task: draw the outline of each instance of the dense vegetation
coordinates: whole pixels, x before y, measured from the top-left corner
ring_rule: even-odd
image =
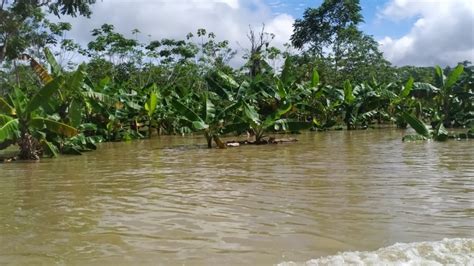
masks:
[[[222,135],[250,133],[256,138],[248,143],[262,144],[274,141],[268,135],[272,132],[295,132],[303,129],[324,130],[345,128],[349,130],[364,129],[373,124],[392,124],[405,129],[409,123],[418,134],[404,139],[448,139],[447,127],[473,128],[474,124],[474,67],[465,61],[454,68],[393,67],[383,58],[376,41],[358,30],[357,25],[363,21],[358,1],[326,0],[321,7],[308,9],[301,20],[296,21],[292,43],[285,52],[271,46],[273,35],[262,30],[257,32],[250,28],[249,36],[250,46],[245,55],[246,65],[237,69],[230,67],[229,62],[236,54],[227,41],[219,41],[214,33],[201,29],[189,34],[183,40],[165,39],[141,43],[138,30],[134,30],[130,39],[115,30],[114,26],[106,24],[92,31],[93,40],[85,47],[62,37],[72,26],[66,22],[50,23],[47,12],[57,15],[89,15],[94,1],[82,1],[78,4],[70,1],[3,1],[0,7],[0,150],[17,144],[20,159],[37,159],[42,156],[55,156],[59,153],[76,154],[95,149],[98,142],[129,140],[163,134],[186,134],[197,132],[203,133],[209,148],[214,141],[218,147],[225,148],[226,144],[221,139]],[[74,54],[88,58],[85,63],[78,65],[67,59]],[[455,137],[474,137],[472,131]],[[433,131],[423,123],[431,124]],[[291,46],[299,49],[294,52]]]

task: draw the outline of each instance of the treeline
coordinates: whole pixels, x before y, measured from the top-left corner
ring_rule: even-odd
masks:
[[[112,25],[106,24],[92,31],[92,40],[83,48],[72,40],[62,38],[71,27],[68,23],[52,23],[45,19],[45,14],[40,2],[13,1],[0,7],[0,14],[4,19],[0,25],[1,47],[0,94],[0,150],[16,144],[19,148],[20,159],[37,159],[42,156],[55,156],[59,153],[76,154],[95,149],[98,142],[126,140],[149,137],[158,134],[186,134],[199,131],[203,134],[209,148],[214,141],[219,148],[226,148],[221,135],[251,133],[254,137],[250,144],[272,143],[271,132],[294,132],[304,129],[325,130],[333,128],[364,129],[373,124],[393,124],[404,129],[408,123],[420,134],[406,139],[434,139],[443,140],[448,137],[445,127],[474,127],[474,67],[468,62],[463,62],[454,68],[394,67],[384,59],[372,37],[358,31],[357,26],[362,20],[358,1],[325,0],[321,7],[306,10],[303,19],[296,21],[292,44],[283,51],[270,45],[274,36],[262,27],[261,31],[249,30],[249,47],[245,52],[243,66],[238,68],[229,67],[229,62],[236,54],[227,41],[218,39],[214,33],[201,29],[188,35],[182,40],[165,39],[142,42],[139,30],[134,30],[130,38],[116,31]],[[93,1],[76,4],[51,1],[49,8],[55,14],[90,14],[89,6]],[[72,54],[88,59],[79,66],[69,59]],[[18,23],[7,28],[7,20]],[[424,122],[432,125],[433,130],[425,126]]]

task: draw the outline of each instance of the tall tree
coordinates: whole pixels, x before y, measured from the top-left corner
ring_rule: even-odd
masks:
[[[96,0],[83,0],[79,1],[65,0],[0,0],[0,64],[6,59],[15,59],[29,47],[34,44],[41,43],[54,43],[55,38],[53,33],[42,30],[48,25],[45,14],[50,13],[59,17],[63,15],[75,16],[79,15],[88,17],[91,13],[90,5],[94,4]]]
[[[294,32],[291,38],[292,43],[296,48],[308,50],[314,56],[318,57],[317,60],[324,62],[332,69],[332,83],[338,84],[347,79],[367,79],[376,74],[381,69],[386,70],[390,70],[390,63],[383,58],[383,54],[378,49],[378,44],[372,37],[367,35],[360,31],[357,27],[363,20],[359,0],[325,0],[319,8],[308,8],[305,12],[303,18],[298,20],[294,24]]]
[[[311,50],[322,55],[325,47],[335,45],[343,39],[344,32],[356,26],[363,21],[359,0],[325,0],[321,6],[317,8],[309,8],[304,12],[303,19],[296,20],[294,24],[294,32],[291,38],[292,44],[297,48],[302,48],[308,44]]]

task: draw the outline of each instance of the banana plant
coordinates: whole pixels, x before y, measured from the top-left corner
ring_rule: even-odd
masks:
[[[405,141],[426,140],[433,139],[437,141],[443,141],[447,140],[449,136],[447,131],[442,122],[439,123],[437,127],[432,131],[423,121],[419,119],[415,116],[407,112],[403,112],[402,115],[403,119],[414,129],[417,134],[413,134],[404,136],[402,140]]]
[[[200,105],[196,108],[196,112],[192,109],[187,107],[187,106],[176,99],[171,100],[171,104],[176,110],[190,126],[197,131],[202,131],[206,140],[208,148],[212,148],[212,142],[213,140],[220,149],[227,148],[225,144],[220,138],[220,133],[224,125],[225,119],[225,115],[230,109],[235,108],[236,104],[235,103],[226,108],[218,114],[214,104],[211,100],[208,93],[204,93],[201,97]]]
[[[453,104],[453,100],[454,96],[453,93],[453,89],[455,85],[461,76],[464,71],[464,66],[460,64],[452,71],[451,71],[447,77],[444,75],[442,69],[438,66],[435,67],[438,82],[439,90],[438,100],[441,110],[440,110],[443,115],[443,123],[447,125],[451,122],[451,116],[450,112]]]
[[[431,108],[430,115],[433,123],[436,124],[441,120],[445,126],[451,126],[451,123],[454,119],[456,106],[460,103],[459,99],[455,92],[456,84],[460,79],[464,71],[464,66],[460,64],[455,68],[446,76],[440,66],[435,67],[436,84],[434,85],[427,83],[420,83],[418,82],[414,84],[415,88],[414,92],[423,92],[421,97],[423,101],[426,101]]]
[[[51,51],[47,48],[45,48],[44,53],[51,70],[51,75],[46,71],[40,72],[44,76],[50,76],[50,79],[60,77],[64,79],[62,86],[58,95],[58,110],[62,120],[76,127],[78,127],[83,121],[84,114],[90,114],[93,108],[100,104],[107,106],[112,106],[117,102],[114,98],[98,91],[94,90],[94,86],[87,75],[87,69],[86,64],[79,65],[77,69],[70,73],[65,73],[59,65]]]
[[[356,85],[358,86],[353,87],[349,80],[346,80],[343,85],[344,93],[344,99],[340,107],[341,107],[344,114],[344,121],[348,130],[358,129],[356,128],[361,125],[366,127],[369,122],[378,114],[377,107],[378,96],[369,87],[364,84]]]
[[[263,142],[262,140],[266,131],[271,127],[277,125],[276,128],[279,128],[280,124],[283,128],[287,128],[288,121],[281,119],[281,116],[287,113],[292,109],[292,104],[286,103],[281,106],[276,110],[268,115],[264,117],[257,112],[255,108],[251,105],[243,101],[243,110],[244,116],[247,120],[249,127],[255,135],[255,142],[258,144]]]
[[[15,144],[19,145],[19,158],[27,160],[37,160],[44,153],[52,156],[56,156],[58,152],[58,148],[48,141],[53,133],[55,134],[67,137],[72,137],[78,133],[77,129],[64,123],[58,121],[46,116],[41,107],[47,106],[53,95],[58,92],[61,87],[64,80],[59,77],[50,81],[34,95],[30,98],[19,89],[15,88],[12,95],[10,95],[9,100],[0,97],[0,133],[0,146],[4,147]]]
[[[412,110],[418,102],[410,95],[414,85],[414,81],[413,77],[410,77],[400,90],[398,94],[395,94],[395,97],[391,98],[390,103],[388,109],[389,115],[395,119],[395,122],[398,128],[407,128],[407,123],[402,114],[405,112],[411,112]]]
[[[158,127],[157,121],[154,119],[154,115],[158,105],[159,101],[160,101],[158,91],[156,85],[157,84],[153,84],[147,100],[144,105],[144,109],[146,112],[147,117],[148,121],[148,128],[149,134],[148,132],[148,137],[151,137],[152,133],[152,129],[154,125],[154,127]]]

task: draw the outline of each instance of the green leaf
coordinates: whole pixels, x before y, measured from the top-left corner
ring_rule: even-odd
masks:
[[[448,132],[444,126],[442,122],[440,122],[435,131],[435,137],[434,135],[436,141],[446,141],[448,138],[449,137]]]
[[[9,115],[15,115],[16,113],[15,108],[10,105],[4,98],[0,97],[0,113],[3,113]]]
[[[77,92],[81,90],[84,83],[84,80],[87,74],[86,71],[86,66],[85,64],[81,64],[78,68],[72,75],[71,77],[67,79],[66,85],[68,89],[72,92]]]
[[[245,131],[249,129],[251,124],[244,122],[241,123],[234,123],[226,125],[222,131],[222,134],[227,134],[235,132],[240,133]]]
[[[126,101],[125,103],[129,108],[139,111],[140,109],[141,111],[143,107],[136,103],[137,102],[130,101]]]
[[[287,92],[283,83],[281,80],[277,79],[278,97],[279,95],[281,101],[281,99],[285,99],[287,96]]]
[[[196,121],[192,121],[192,123],[193,127],[197,130],[204,130],[209,128],[209,125],[204,122],[205,121],[198,120]]]
[[[145,109],[148,113],[148,116],[151,117],[154,113],[156,109],[158,102],[158,97],[156,92],[154,91],[153,90],[150,94],[148,99],[146,103],[145,104]]]
[[[401,99],[402,98],[404,98],[408,97],[413,87],[414,81],[413,77],[410,77],[408,81],[407,81],[400,94]]]
[[[287,57],[285,60],[282,71],[281,70],[280,80],[281,80],[283,84],[289,84],[293,78],[291,68],[293,64],[292,61],[291,57]]]
[[[172,106],[182,115],[188,120],[191,121],[202,121],[204,120],[195,113],[195,112],[184,105],[180,102],[175,99],[174,98],[171,102]]]
[[[461,75],[464,71],[464,69],[463,65],[460,64],[450,73],[446,81],[445,85],[445,89],[450,89],[459,79]]]
[[[50,82],[45,85],[41,90],[36,93],[26,106],[25,111],[26,114],[29,114],[34,111],[42,105],[46,104],[50,101],[50,97],[60,89],[63,79],[61,78],[55,78]]]
[[[56,146],[49,142],[44,139],[43,138],[40,142],[41,145],[45,154],[51,157],[57,157],[59,152]]]
[[[176,110],[182,115],[184,116],[186,120],[190,121],[195,129],[197,130],[201,130],[208,129],[209,125],[205,123],[201,117],[200,117],[193,111],[178,101],[174,99],[173,99],[171,103]]]
[[[29,125],[38,129],[42,129],[45,128],[55,133],[68,137],[72,137],[78,134],[78,133],[77,129],[66,124],[56,121],[39,117],[38,117],[31,119]]]
[[[415,82],[413,86],[414,86],[413,90],[420,91],[428,95],[430,94],[434,94],[438,92],[439,90],[440,89],[428,83],[420,82]]]
[[[54,76],[56,77],[62,75],[62,69],[56,60],[53,54],[50,50],[48,47],[44,48],[44,53],[47,61],[51,67],[51,70]]]
[[[438,80],[438,84],[439,82],[440,87],[444,87],[445,85],[445,77],[443,73],[443,71],[439,65],[438,65],[436,66],[435,67],[435,71],[436,77]]]
[[[19,124],[18,120],[8,116],[0,114],[0,143],[10,140],[16,140],[19,136]]]
[[[317,87],[319,85],[320,79],[319,74],[316,68],[314,68],[311,82],[311,86],[313,87]]]
[[[68,114],[71,126],[76,127],[77,127],[81,124],[82,120],[82,104],[77,100],[72,100],[72,101],[69,106],[69,110]]]
[[[264,129],[269,127],[275,124],[277,120],[279,120],[281,116],[285,114],[291,110],[292,109],[292,105],[289,103],[287,103],[282,106],[279,107],[275,112],[268,116],[266,118],[262,125],[262,126]]]
[[[311,122],[295,121],[284,119],[280,119],[275,123],[283,125],[282,126],[282,129],[285,131],[290,131],[294,132],[308,129],[312,127],[313,125],[313,123]]]
[[[210,100],[208,96],[206,94],[204,101],[205,99],[205,110],[204,121],[209,122],[215,118],[215,116],[216,110],[214,105]]]
[[[231,114],[240,107],[242,106],[242,101],[238,101],[224,108],[218,116],[219,119],[223,119],[227,116]]]
[[[243,108],[245,117],[251,121],[252,123],[256,125],[260,125],[261,122],[259,118],[259,115],[253,106],[250,106],[248,103],[244,102],[243,103]]]
[[[93,91],[84,91],[86,92],[82,92],[82,94],[83,96],[92,100],[100,102],[105,104],[109,106],[113,106],[117,102],[114,98],[102,93],[97,92]]]
[[[356,98],[355,97],[353,93],[353,89],[351,84],[349,80],[346,80],[344,83],[344,101],[346,104],[350,104],[354,102]]]
[[[292,104],[288,102],[286,103],[285,104],[281,106],[276,110],[275,117],[278,119],[283,115],[290,111],[292,108]]]
[[[65,147],[62,151],[63,154],[76,155],[82,155],[81,151],[77,148],[76,147],[72,147],[68,146],[70,147]]]
[[[402,114],[403,119],[420,135],[426,138],[430,138],[430,131],[428,127],[420,120],[414,116],[408,113],[404,112]]]
[[[220,71],[217,71],[211,76],[206,79],[211,90],[218,94],[221,97],[228,100],[232,101],[233,99],[232,95],[229,91],[229,90],[234,91],[238,89],[239,85],[233,78],[226,74]]]

